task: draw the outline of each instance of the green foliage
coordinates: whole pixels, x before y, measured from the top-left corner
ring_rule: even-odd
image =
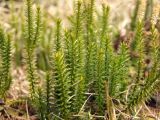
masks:
[[[97,58],[96,64],[95,79],[95,84],[96,92],[94,93],[97,93],[97,101],[99,108],[102,112],[103,114],[104,104],[104,53],[103,49],[99,48],[97,51],[97,56],[96,54]]]
[[[145,13],[144,20],[150,20],[152,16],[153,8],[153,2],[155,1],[151,0],[147,0]]]
[[[104,5],[106,4],[102,4],[102,12],[103,12],[101,24],[100,36],[101,34],[100,38],[101,42],[100,43],[100,47],[104,47],[105,49],[105,43],[108,36],[105,34],[108,34],[109,30],[108,26],[109,28],[109,13],[110,9],[109,6]]]
[[[84,101],[84,91],[85,87],[84,74],[84,50],[83,52],[84,46],[84,42],[82,38],[83,38],[82,33],[82,3],[79,1],[77,1],[75,11],[75,15],[76,15],[73,19],[73,23],[70,25],[72,25],[69,31],[66,31],[65,38],[65,50],[66,56],[65,56],[68,69],[69,69],[71,81],[70,80],[72,87],[71,85],[70,91],[71,89],[71,94],[70,94],[72,98],[71,99],[71,108],[73,112],[78,112],[80,109]]]
[[[160,83],[159,78],[160,78],[159,69],[159,61],[158,63],[159,55],[159,47],[160,49],[159,42],[158,33],[157,33],[155,28],[153,27],[152,26],[150,38],[152,41],[152,56],[151,54],[153,65],[152,64],[151,68],[148,68],[149,70],[148,76],[144,78],[142,79],[144,79],[144,83],[136,81],[136,83],[134,87],[132,92],[130,93],[128,105],[129,109],[130,109],[137,106],[138,105],[146,100],[148,100],[159,88],[158,84]],[[141,73],[143,73],[139,71],[141,70],[138,70],[139,75]],[[141,76],[138,76],[136,77],[140,79]],[[138,68],[140,69],[140,67]]]
[[[54,85],[53,87],[54,84],[52,80],[51,74],[49,71],[46,76],[46,85],[45,89],[46,87],[45,96],[46,94],[45,99],[46,99],[45,102],[46,106],[45,104],[46,115],[46,119],[49,120],[49,117],[52,112],[53,106],[54,102],[53,104],[54,98],[54,94],[53,96],[54,90]]]
[[[113,38],[115,38],[112,27],[110,27],[109,20],[109,14],[110,8],[104,4],[102,4],[102,10],[98,17],[97,12],[96,14],[95,0],[82,1],[78,0],[75,2],[74,13],[70,18],[68,23],[70,26],[64,30],[62,26],[63,20],[59,19],[56,19],[56,25],[54,33],[47,22],[47,17],[42,20],[42,14],[39,5],[35,14],[32,7],[33,7],[32,0],[26,0],[26,20],[24,32],[25,44],[25,63],[27,71],[27,78],[29,82],[31,98],[32,102],[36,108],[39,119],[43,120],[60,119],[68,120],[72,119],[76,116],[77,119],[91,119],[95,117],[103,117],[108,116],[110,120],[114,120],[121,115],[123,116],[122,112],[128,112],[129,116],[133,114],[133,110],[137,110],[139,105],[141,105],[151,97],[159,88],[160,80],[159,82],[160,74],[159,69],[160,65],[159,61],[160,55],[159,33],[153,25],[150,31],[150,36],[146,35],[143,21],[138,19],[138,13],[140,4],[140,0],[137,0],[135,10],[132,17],[130,29],[134,34],[134,38],[128,38],[132,41],[127,41],[128,36],[121,36],[125,39],[118,38],[119,42],[119,47],[115,52],[113,45]],[[10,88],[11,81],[10,73],[11,51],[10,39],[5,36],[2,29],[0,29],[0,55],[2,59],[0,69],[0,96],[4,96],[6,91]],[[147,54],[145,50],[145,43],[149,36],[151,46],[151,50]],[[46,73],[41,80],[38,73],[40,69]],[[130,74],[130,68],[134,68],[135,75],[132,77]],[[144,63],[149,56],[151,63]],[[15,20],[14,16],[12,12],[12,19]],[[17,26],[13,22],[11,26]]]
[[[144,68],[143,66],[145,54],[144,53],[144,42],[143,27],[143,23],[139,21],[137,24],[136,31],[133,43],[132,42],[133,47],[132,45],[133,52],[134,52],[138,55],[136,59],[134,56],[133,60],[133,64],[135,67],[136,73],[137,73],[133,83],[134,83],[134,85],[131,91],[131,93],[128,98],[129,102],[128,101],[129,107],[132,107],[132,104],[136,104],[134,103],[135,99],[135,96],[137,96],[137,92],[140,91],[141,91],[141,89],[142,79],[144,79],[143,74],[143,68]]]
[[[27,50],[28,52],[30,48],[33,48],[31,46],[33,45],[33,41],[34,35],[33,37],[34,33],[33,28],[34,30],[33,25],[33,17],[32,13],[33,15],[32,1],[33,0],[26,0],[26,7],[27,5],[26,10],[27,8],[26,13],[26,22],[27,22],[25,33],[26,31],[25,36],[26,34],[25,38],[26,36],[26,41],[28,50]]]
[[[35,94],[36,90],[35,91],[36,87],[37,78],[36,71],[36,62],[35,47],[40,37],[41,17],[40,19],[41,12],[40,14],[40,9],[41,8],[37,7],[37,12],[36,21],[33,20],[33,15],[32,0],[27,0],[26,2],[27,8],[26,13],[27,11],[26,16],[26,27],[24,35],[25,35],[26,43],[25,50],[26,48],[26,57],[27,73],[27,78],[30,83],[30,91],[32,99],[34,98],[33,95]],[[36,25],[35,27],[34,23],[35,21]]]
[[[105,103],[104,97],[105,89],[104,91],[104,86],[105,80],[107,80],[105,76],[106,76],[105,70],[106,69],[104,68],[108,66],[105,66],[105,52],[106,52],[105,49],[107,46],[105,46],[105,43],[107,39],[108,41],[107,35],[106,37],[105,33],[108,33],[108,21],[109,11],[109,7],[104,5],[103,3],[102,7],[103,13],[101,19],[102,20],[101,23],[100,28],[101,26],[100,33],[100,41],[96,41],[96,46],[97,48],[95,57],[96,56],[97,56],[95,66],[95,79],[94,84],[95,88],[95,92],[97,95],[96,100],[98,104],[99,108],[99,110],[100,110],[102,114],[104,110],[104,101]],[[107,69],[109,68],[106,68]]]
[[[42,27],[41,23],[42,25],[41,20],[41,13],[40,6],[38,6],[37,9],[36,14],[35,27],[34,37],[33,42],[33,46],[36,46],[37,42],[40,40],[41,36],[40,33],[41,35],[41,25]]]
[[[136,4],[133,15],[132,15],[130,27],[131,27],[131,30],[134,30],[136,26],[138,15],[139,10],[141,2],[141,0],[136,0]]]
[[[61,47],[61,42],[60,44],[61,40],[61,20],[59,19],[57,19],[56,24],[56,33],[55,38],[56,36],[55,43],[55,51],[59,51]]]
[[[92,83],[94,79],[95,62],[96,60],[96,45],[95,32],[93,28],[95,27],[93,22],[94,20],[94,0],[90,0],[88,4],[87,2],[84,7],[84,15],[87,17],[84,17],[85,31],[84,36],[85,44],[84,46],[86,50],[85,51],[85,77],[86,85],[92,84]]]
[[[23,38],[24,40],[23,32],[24,34],[24,22],[21,21],[24,21],[24,6],[22,6],[21,5],[20,10],[17,11],[15,2],[16,1],[12,0],[8,3],[10,3],[9,6],[12,9],[9,9],[10,15],[11,13],[9,20],[9,21],[11,28],[14,31],[11,31],[12,35],[11,36],[11,41],[15,41],[17,42],[13,42],[13,47],[15,50],[15,52],[13,52],[13,60],[15,61],[15,65],[17,66],[21,66],[23,62],[22,61],[22,57],[24,56],[22,56],[24,44]]]
[[[76,41],[74,42],[78,45],[75,45],[76,51],[75,50],[76,57],[75,55],[76,64],[75,62],[76,70],[75,76],[76,78],[76,83],[74,88],[75,94],[74,106],[72,107],[76,108],[76,112],[78,112],[82,106],[84,102],[85,98],[85,94],[84,96],[85,90],[85,81],[83,80],[85,80],[84,76],[85,78],[84,59],[84,42],[82,32],[82,3],[79,1],[77,1],[77,3],[75,11],[76,16],[75,20],[75,24],[73,24],[73,29],[74,38]]]
[[[9,90],[11,83],[10,66],[11,68],[11,46],[10,37],[5,35],[3,30],[2,29],[1,27],[0,29],[0,56],[1,60],[0,69],[0,97],[2,97],[3,98],[7,90]]]
[[[36,106],[37,113],[40,119],[40,120],[44,120],[48,119],[48,111],[47,113],[48,107],[46,110],[46,104],[48,104],[47,101],[44,101],[44,97],[45,99],[44,95],[43,90],[44,89],[38,88],[37,93],[38,94],[33,96],[35,97],[34,104],[35,108]]]
[[[117,56],[113,56],[113,58],[111,63],[110,80],[109,78],[110,82],[109,87],[110,92],[109,90],[111,96],[113,96],[117,98],[121,96],[126,89],[129,78],[128,79],[128,75],[127,71],[128,73],[129,61],[129,51],[126,44],[125,43],[121,43],[119,52]]]
[[[70,108],[69,110],[70,106],[69,107],[70,103],[70,95],[69,97],[70,91],[70,81],[69,72],[67,68],[67,64],[66,66],[64,59],[64,55],[63,52],[59,51],[55,53],[54,58],[54,73],[55,89],[55,96],[56,102],[55,100],[56,106],[55,104],[56,108],[56,114],[57,112],[59,116],[65,119],[67,119],[69,114]]]
[[[36,91],[36,94],[34,96],[34,101],[32,101],[33,105],[37,111],[37,113],[40,119],[43,120],[50,120],[52,117],[54,106],[54,82],[51,76],[52,75],[51,72],[47,71],[49,72],[46,72],[46,78],[44,82],[46,83],[44,84],[43,85],[38,87]]]

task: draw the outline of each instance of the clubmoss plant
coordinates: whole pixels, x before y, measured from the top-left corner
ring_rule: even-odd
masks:
[[[26,53],[26,57],[27,73],[27,78],[30,83],[30,88],[31,98],[34,99],[34,97],[33,97],[36,91],[36,84],[37,80],[36,69],[37,71],[36,64],[36,60],[35,49],[38,39],[39,41],[40,35],[40,31],[41,21],[40,14],[41,16],[40,9],[41,8],[37,7],[37,14],[36,19],[34,22],[33,18],[33,15],[32,0],[27,0],[26,3],[27,8],[26,11],[26,27],[25,31],[26,47],[25,45]],[[35,25],[34,23],[35,23],[37,24]]]
[[[10,73],[11,63],[11,46],[10,37],[5,35],[3,30],[2,29],[1,27],[0,30],[0,56],[1,60],[0,71],[0,97],[4,98],[7,91],[8,89],[9,91],[10,86],[12,81]]]
[[[154,93],[159,89],[158,85],[160,81],[159,82],[159,78],[160,76],[158,70],[159,72],[159,64],[157,60],[159,55],[159,51],[158,34],[156,31],[155,27],[152,27],[151,31],[151,35],[150,37],[152,41],[152,51],[153,55],[152,53],[153,64],[149,71],[148,75],[145,79],[144,77],[144,83],[136,83],[137,87],[136,85],[133,90],[130,94],[129,100],[128,103],[128,107],[131,108],[135,107],[146,100],[150,98],[150,96]]]
[[[86,17],[84,18],[85,30],[84,38],[85,40],[85,50],[86,48],[85,57],[86,55],[85,60],[85,70],[86,68],[85,73],[86,84],[88,87],[88,85],[93,83],[94,78],[95,64],[96,59],[95,57],[96,51],[96,47],[95,32],[93,28],[95,27],[94,24],[94,4],[95,4],[94,0],[90,0],[89,3],[85,3],[84,6],[84,14]]]
[[[136,4],[133,15],[132,15],[130,27],[131,27],[131,30],[133,30],[133,32],[136,26],[138,14],[139,9],[141,1],[142,0],[136,0]]]
[[[54,70],[55,74],[54,72],[55,88],[55,97],[56,111],[57,115],[63,118],[64,119],[65,119],[69,118],[70,106],[70,95],[69,97],[70,91],[70,81],[69,72],[65,63],[64,59],[64,55],[62,51],[59,51],[55,53],[54,58]]]
[[[56,24],[56,31],[54,32],[56,32],[55,36],[56,38],[54,44],[55,42],[55,51],[59,51],[61,47],[61,20],[59,19],[57,19]]]
[[[146,33],[143,21],[138,19],[138,14],[140,7],[140,0],[137,0],[135,10],[131,22],[130,29],[133,33],[133,38],[128,38],[132,41],[127,41],[127,35],[121,37],[124,40],[120,40],[118,49],[115,52],[113,45],[113,37],[114,39],[113,28],[109,25],[110,10],[109,6],[102,4],[102,10],[98,17],[97,13],[96,13],[95,0],[82,1],[78,0],[75,3],[74,11],[68,22],[70,26],[64,29],[62,28],[63,20],[59,19],[55,21],[56,26],[54,32],[47,22],[48,18],[47,17],[42,20],[42,15],[40,7],[39,5],[35,14],[33,11],[33,0],[26,0],[26,19],[24,32],[25,44],[25,63],[27,71],[27,78],[29,82],[31,101],[36,109],[40,120],[54,120],[62,119],[66,120],[79,119],[104,119],[115,120],[122,117],[123,118],[125,113],[128,113],[127,117],[131,119],[134,114],[138,109],[139,105],[143,105],[150,97],[152,95],[159,90],[160,78],[160,70],[159,72],[160,65],[159,61],[160,57],[159,31],[157,25],[155,27],[153,22],[151,29],[148,29]],[[11,62],[11,45],[9,37],[6,37],[1,27],[0,32],[0,56],[1,60],[0,71],[0,97],[4,97],[11,84],[10,70]],[[151,50],[147,53],[145,51],[145,43],[149,37]],[[38,80],[40,72],[36,72],[41,69],[45,74],[40,81]],[[130,68],[135,68],[132,70],[136,73],[132,76],[130,74]],[[147,20],[151,13],[150,13],[145,15]],[[145,62],[148,57],[150,62]],[[42,30],[42,22],[44,27]],[[47,45],[52,42],[54,44]],[[13,23],[13,26],[18,25]],[[40,62],[37,65],[37,60]],[[12,17],[13,21],[15,16]]]
[[[108,33],[108,21],[109,11],[109,7],[104,5],[103,3],[102,8],[103,13],[101,18],[102,22],[101,20],[102,25],[101,23],[100,36],[100,41],[95,44],[97,44],[96,48],[97,47],[96,55],[97,57],[95,67],[95,79],[94,83],[96,96],[96,100],[98,104],[99,108],[102,114],[104,111],[104,101],[105,103],[104,94],[105,93],[104,86],[105,88],[104,84],[107,79],[106,80],[105,74],[106,76],[105,69],[105,48],[108,46],[105,46],[106,38],[107,40],[107,35],[104,34],[107,33]]]

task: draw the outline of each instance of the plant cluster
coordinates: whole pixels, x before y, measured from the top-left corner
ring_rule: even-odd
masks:
[[[41,85],[38,75],[38,52],[39,44],[44,38],[43,34],[45,30],[44,28],[45,22],[42,18],[42,14],[39,6],[38,5],[36,13],[33,13],[32,0],[26,0],[26,19],[23,31],[24,38],[25,62],[27,74],[27,78],[30,84],[30,95],[32,103],[36,109],[40,119],[43,120],[61,120],[80,119],[84,120],[97,119],[107,119],[111,120],[132,118],[136,118],[140,109],[151,97],[155,93],[159,90],[160,78],[160,65],[159,61],[160,55],[160,40],[158,24],[158,19],[155,26],[151,20],[153,6],[148,3],[146,9],[144,20],[138,19],[138,12],[140,4],[140,0],[137,0],[137,2],[129,30],[133,31],[134,37],[126,36],[126,38],[119,41],[116,48],[115,47],[113,39],[115,35],[109,25],[110,8],[106,4],[102,4],[102,13],[97,15],[94,0],[88,0],[86,3],[79,0],[75,1],[74,15],[68,18],[70,26],[67,28],[63,29],[61,19],[56,19],[56,28],[53,34],[54,39],[51,43],[45,56],[46,60],[44,70],[47,73]],[[0,68],[0,97],[5,97],[5,92],[9,89],[11,82],[10,72],[11,56],[11,45],[9,37],[5,36],[2,29],[0,29],[0,53],[2,61]],[[149,29],[146,30],[145,25],[148,21],[151,24]],[[130,69],[132,68],[135,74],[131,76]],[[147,1],[152,3],[152,0]]]

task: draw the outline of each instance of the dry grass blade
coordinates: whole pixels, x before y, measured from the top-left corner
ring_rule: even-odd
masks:
[[[115,109],[114,104],[113,105],[112,99],[109,95],[109,90],[107,81],[105,81],[105,88],[106,98],[105,96],[106,101],[107,115],[109,116],[108,120],[117,120],[116,117]]]

